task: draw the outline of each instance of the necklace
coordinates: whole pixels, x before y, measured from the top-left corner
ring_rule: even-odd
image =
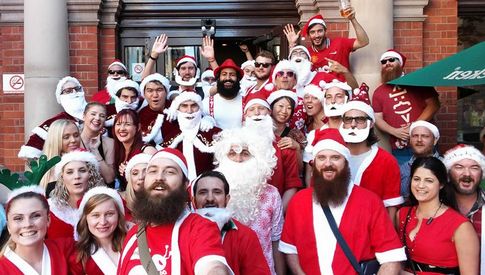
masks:
[[[440,204],[438,208],[436,210],[433,216],[429,218],[427,222],[425,223],[428,225],[430,225],[436,216],[439,210],[440,210],[442,206],[442,202],[440,202]]]

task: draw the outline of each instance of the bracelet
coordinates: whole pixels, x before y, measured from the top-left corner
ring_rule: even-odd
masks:
[[[157,58],[153,58],[150,53],[149,58],[152,60],[157,61],[158,57]]]

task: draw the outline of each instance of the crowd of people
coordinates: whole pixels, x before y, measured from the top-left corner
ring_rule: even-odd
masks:
[[[168,50],[169,38],[163,34],[155,39],[139,84],[131,80],[124,64],[117,60],[109,66],[106,88],[96,93],[88,104],[81,82],[71,76],[60,79],[54,94],[64,111],[35,127],[28,142],[20,148],[19,157],[29,159],[32,172],[26,172],[25,177],[39,180],[28,185],[6,169],[0,172],[0,183],[12,190],[5,205],[6,226],[0,258],[1,274],[347,274],[452,274],[473,275],[485,273],[485,227],[481,224],[485,213],[485,192],[480,185],[485,176],[485,155],[470,145],[457,145],[442,155],[438,152],[439,130],[433,123],[433,117],[440,107],[438,94],[433,88],[397,86],[386,83],[402,75],[407,57],[392,48],[380,56],[382,83],[369,98],[369,86],[358,82],[350,70],[349,54],[369,44],[369,37],[356,19],[354,8],[344,14],[355,30],[356,38],[328,38],[326,23],[321,15],[311,17],[300,32],[288,24],[284,29],[290,48],[288,59],[276,60],[272,52],[262,50],[253,57],[246,46],[240,47],[249,59],[239,66],[231,58],[217,64],[213,38],[203,37],[200,51],[211,67],[201,73],[196,57],[186,55],[175,61],[174,84],[155,70],[156,60]],[[378,146],[377,130],[389,135],[390,153]]]

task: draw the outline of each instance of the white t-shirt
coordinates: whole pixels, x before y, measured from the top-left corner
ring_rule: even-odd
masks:
[[[211,113],[210,102],[210,97],[204,98],[203,103],[203,110],[204,114],[213,116],[216,122],[216,126],[222,129],[238,128],[242,126],[243,109],[242,106],[242,95],[238,93],[238,96],[233,99],[229,100],[225,99],[218,94],[213,96],[213,108]]]

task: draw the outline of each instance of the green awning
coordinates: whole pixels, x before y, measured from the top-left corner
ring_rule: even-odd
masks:
[[[422,86],[453,86],[458,87],[480,85],[485,85],[485,42],[481,42],[460,52],[415,71],[387,83],[397,85]]]

